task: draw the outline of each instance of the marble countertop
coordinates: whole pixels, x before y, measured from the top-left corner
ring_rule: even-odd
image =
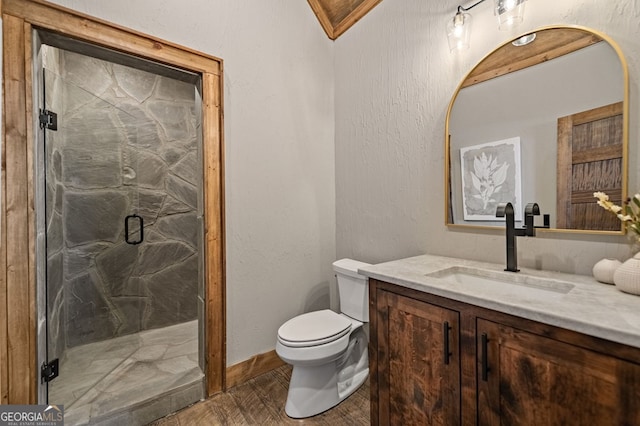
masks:
[[[622,292],[613,285],[599,283],[593,277],[521,268],[519,273],[505,272],[503,265],[430,255],[423,255],[360,268],[359,273],[368,277],[524,318],[640,348],[640,297]],[[488,277],[517,280],[521,283],[495,282],[456,282],[446,276],[447,271],[478,271]]]

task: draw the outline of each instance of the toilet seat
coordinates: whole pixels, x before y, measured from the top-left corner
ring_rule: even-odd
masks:
[[[281,344],[290,347],[311,347],[326,344],[335,341],[348,334],[351,329],[352,323],[349,319],[330,310],[327,309],[303,314],[293,318],[284,323],[278,330],[278,339]]]

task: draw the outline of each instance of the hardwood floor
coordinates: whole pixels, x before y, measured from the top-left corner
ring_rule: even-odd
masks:
[[[365,382],[363,386],[339,405],[326,412],[308,419],[296,420],[290,418],[285,414],[284,409],[291,372],[291,367],[287,365],[257,377],[245,383],[204,401],[199,402],[172,415],[155,421],[152,426],[218,425],[328,425],[332,426],[353,425],[369,425],[370,420],[369,381]]]

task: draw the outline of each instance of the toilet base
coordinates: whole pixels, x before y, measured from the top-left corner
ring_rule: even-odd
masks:
[[[314,367],[297,366],[293,367],[285,409],[286,414],[292,418],[304,418],[317,415],[337,405],[358,389],[368,377],[369,369],[367,368],[359,372],[344,382],[338,382],[338,373],[334,362],[328,364]]]
[[[365,382],[369,374],[367,343],[367,339],[362,327],[354,332],[348,348],[339,360],[313,366],[299,365],[294,365],[292,372],[285,409],[286,414],[292,418],[305,418],[319,414],[335,406],[352,394]]]

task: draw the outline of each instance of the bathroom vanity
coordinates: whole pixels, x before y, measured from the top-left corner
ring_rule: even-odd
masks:
[[[362,268],[359,272],[369,277],[370,303],[371,424],[377,424],[552,425],[564,424],[597,425],[640,424],[640,298],[621,292],[613,286],[598,283],[591,277],[523,269],[520,273],[504,272],[502,265],[425,255]]]

